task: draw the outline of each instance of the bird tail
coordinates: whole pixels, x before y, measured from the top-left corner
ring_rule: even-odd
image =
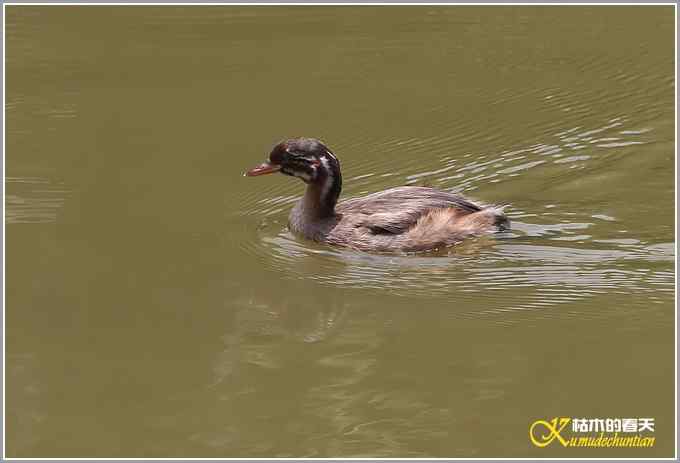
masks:
[[[510,221],[506,214],[505,215],[504,209],[509,206],[508,204],[500,206],[491,206],[486,209],[491,217],[493,225],[497,227],[498,231],[504,231],[510,229]]]
[[[488,206],[477,212],[467,215],[463,219],[467,226],[476,231],[484,231],[489,232],[510,230],[510,221],[504,211],[504,209],[507,205],[502,206]]]

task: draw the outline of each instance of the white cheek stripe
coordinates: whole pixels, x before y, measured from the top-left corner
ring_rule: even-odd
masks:
[[[327,175],[327,177],[322,187],[321,198],[322,200],[325,199],[329,191],[335,180],[332,172],[330,166],[329,162],[325,157],[320,157],[321,162],[325,168]]]

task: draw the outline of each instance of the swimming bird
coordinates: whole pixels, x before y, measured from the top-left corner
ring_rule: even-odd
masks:
[[[400,251],[405,252],[434,250],[456,244],[469,237],[501,231],[509,228],[509,220],[500,208],[493,206],[484,206],[456,194],[428,187],[402,186],[339,202],[342,185],[340,164],[337,158],[325,144],[315,138],[296,138],[283,141],[274,146],[267,161],[247,171],[245,176],[258,176],[278,172],[301,179],[307,186],[304,196],[294,205],[289,216],[289,229],[294,233],[313,241],[365,251],[388,252]]]

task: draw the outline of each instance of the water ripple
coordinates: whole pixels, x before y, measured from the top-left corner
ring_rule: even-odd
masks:
[[[34,177],[6,177],[6,184],[7,193],[6,202],[6,214],[5,219],[7,224],[28,223],[42,223],[55,222],[59,211],[63,206],[69,191],[63,184],[55,184],[52,180]]]

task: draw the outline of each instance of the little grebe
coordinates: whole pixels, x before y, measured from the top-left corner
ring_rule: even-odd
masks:
[[[509,228],[509,221],[500,208],[478,205],[458,195],[428,187],[402,186],[337,203],[341,190],[342,182],[339,160],[319,139],[299,138],[281,142],[273,148],[268,161],[246,172],[245,176],[257,176],[278,172],[300,178],[308,185],[304,196],[293,208],[289,216],[289,227],[293,232],[315,241],[367,251],[420,251],[436,249],[457,243],[466,237],[495,232]]]

